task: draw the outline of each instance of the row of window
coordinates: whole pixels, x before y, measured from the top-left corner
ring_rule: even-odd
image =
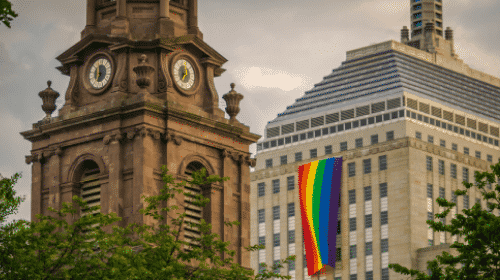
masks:
[[[387,183],[382,183],[380,184],[379,185],[379,193],[381,198],[386,197],[387,197]],[[364,200],[367,201],[372,199],[371,185],[366,187],[364,187]],[[355,189],[353,189],[348,191],[348,196],[349,204],[355,204],[356,200]]]
[[[428,135],[428,137],[427,141],[432,144],[434,144],[434,137],[430,135]],[[470,155],[470,151],[468,147],[464,147],[463,153],[466,155]],[[417,131],[416,134],[416,138],[422,140],[422,133]],[[481,159],[481,152],[479,151],[475,151],[475,157]],[[441,139],[440,142],[440,146],[442,147],[446,147],[446,141]],[[459,149],[458,148],[457,144],[453,143],[452,144],[452,150],[456,151]],[[492,159],[492,155],[487,155],[487,161],[492,162],[493,158]]]
[[[295,205],[292,201],[292,203],[288,203],[287,211],[288,213],[288,217],[292,217],[295,216]],[[279,220],[280,218],[280,207],[279,205],[277,206],[273,206],[272,210],[273,212],[273,220]],[[258,212],[258,223],[264,223],[265,221],[265,209],[259,209]]]
[[[381,280],[389,280],[389,270],[388,268],[385,268],[381,269]],[[373,280],[373,271],[366,271],[365,274],[365,280]],[[357,280],[357,274],[351,274],[349,280]],[[335,280],[341,280],[341,277],[336,277]]]
[[[375,134],[370,136],[371,145],[375,145],[375,144],[379,143],[379,139],[378,134]],[[356,138],[355,141],[355,148],[359,148],[363,147],[363,138]],[[344,151],[348,150],[348,142],[344,141],[339,143],[340,147],[340,151]],[[390,141],[394,139],[394,131],[387,131],[386,134],[386,141]],[[288,164],[288,159],[287,155],[282,155],[284,156],[280,156],[280,165],[284,165]],[[310,149],[310,159],[318,157],[317,148],[313,148],[315,149]],[[302,152],[295,152],[295,162],[303,161]],[[266,159],[265,164],[266,168],[273,168],[273,159]],[[332,154],[332,145],[328,145],[324,147],[325,151],[325,155]]]
[[[384,155],[383,156],[379,156],[379,171],[382,171],[387,170],[387,157],[388,156]],[[367,174],[371,173],[371,159],[364,159],[363,162],[363,174]],[[353,178],[356,174],[356,168],[355,162],[350,162],[352,163],[348,163],[348,176]]]
[[[280,233],[275,233],[273,236],[273,246],[275,247],[280,246]],[[291,243],[295,243],[295,230],[289,230],[288,233],[288,243],[291,244]],[[259,245],[264,245],[266,244],[265,240],[265,236],[259,236]]]
[[[464,135],[471,138],[476,139],[483,142],[488,143],[492,145],[499,146],[499,141],[497,140],[469,130],[458,127],[452,124],[429,117],[407,110],[406,112],[406,116],[438,127],[452,131],[458,134]]]
[[[381,253],[388,252],[389,245],[388,243],[388,239],[381,239],[380,248],[381,246]],[[372,242],[366,242],[365,245],[365,256],[368,256],[373,254],[372,249]],[[350,259],[356,258],[357,256],[357,245],[350,245]]]
[[[404,110],[400,110],[389,113],[381,114],[376,116],[344,123],[316,130],[294,135],[257,144],[257,151],[265,149],[271,148],[301,141],[331,134],[364,126],[400,118],[404,118]]]
[[[275,179],[273,180],[272,181],[273,193],[279,193],[280,191],[280,181],[279,179]],[[287,189],[289,190],[293,190],[295,185],[295,183],[294,176],[291,176],[287,177]],[[258,183],[258,197],[261,197],[265,195],[265,182],[260,182],[262,183]]]

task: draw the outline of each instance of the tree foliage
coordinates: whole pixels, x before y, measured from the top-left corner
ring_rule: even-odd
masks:
[[[426,279],[439,280],[466,279],[495,280],[500,279],[500,218],[493,214],[494,209],[500,209],[500,202],[496,193],[500,191],[500,185],[496,184],[495,188],[490,191],[485,190],[485,186],[498,182],[495,177],[500,178],[500,161],[495,165],[491,165],[492,173],[475,171],[475,185],[479,190],[487,204],[487,209],[481,209],[481,205],[476,203],[471,209],[465,209],[461,211],[466,215],[458,214],[451,221],[451,225],[445,225],[441,222],[425,221],[433,230],[440,232],[449,232],[453,235],[463,236],[467,244],[456,241],[449,248],[456,248],[459,254],[455,257],[445,251],[434,260],[427,262],[431,275],[427,275],[417,270],[409,269],[398,264],[389,264],[389,268],[399,273],[416,277],[411,279],[422,280]],[[447,210],[434,216],[437,218],[445,218],[456,204],[441,198],[437,198],[438,204]],[[466,190],[458,190],[454,192],[457,196],[464,196],[474,184],[463,181]]]
[[[0,22],[1,22],[7,26],[9,28],[11,28],[10,23],[14,18],[18,16],[12,9],[10,1],[6,0],[0,0]]]
[[[0,279],[175,279],[179,280],[196,279],[243,279],[252,279],[254,273],[233,262],[235,251],[227,249],[230,243],[221,241],[218,235],[211,232],[211,225],[202,220],[199,227],[201,234],[196,240],[198,246],[191,246],[191,250],[184,250],[190,244],[180,238],[181,228],[187,224],[185,212],[171,213],[179,209],[178,205],[167,202],[176,199],[175,193],[184,193],[185,182],[178,183],[173,187],[169,186],[175,181],[172,176],[166,174],[168,170],[163,166],[163,180],[165,184],[158,195],[145,198],[144,208],[138,211],[144,215],[152,217],[157,221],[159,226],[129,224],[125,229],[113,224],[112,233],[108,233],[101,228],[121,220],[115,213],[105,215],[101,213],[79,217],[78,210],[69,203],[63,203],[62,210],[49,209],[57,214],[57,218],[48,216],[36,215],[40,222],[20,221],[9,226],[2,235],[2,245],[0,251]],[[228,177],[220,178],[216,175],[206,177],[205,169],[193,173],[189,184],[198,186],[228,180]],[[287,279],[292,278],[273,272],[282,264],[277,264],[257,275],[255,279],[268,279],[272,277]],[[73,201],[85,212],[100,209],[100,206],[89,207],[81,198],[74,196]],[[203,207],[209,200],[201,195],[195,195],[193,203]],[[254,245],[245,249],[252,251],[263,249],[264,245]],[[73,217],[74,223],[69,225],[64,218],[68,213]],[[291,255],[281,263],[287,263],[296,257]],[[235,221],[226,223],[228,227],[240,224]],[[162,222],[166,216],[169,223]]]

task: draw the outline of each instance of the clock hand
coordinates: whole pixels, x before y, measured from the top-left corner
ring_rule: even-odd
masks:
[[[185,66],[184,69],[185,71],[182,79],[183,81],[184,79],[187,74],[187,70]]]

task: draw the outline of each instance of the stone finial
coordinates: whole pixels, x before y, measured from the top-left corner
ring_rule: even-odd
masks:
[[[52,82],[50,81],[51,80],[47,81],[48,88],[40,92],[39,91],[39,95],[42,99],[43,104],[42,105],[42,109],[46,114],[46,118],[45,116],[44,120],[50,120],[52,112],[56,109],[55,100],[59,97],[59,93],[50,88]]]
[[[147,65],[147,56],[144,54],[142,54],[139,59],[139,65],[134,67],[133,70],[136,73],[137,77],[136,82],[140,89],[139,93],[148,93],[146,89],[151,84],[150,75],[154,72],[155,68],[149,65]]]
[[[408,26],[403,26],[403,28],[401,30],[401,42],[404,43],[408,41],[409,39],[409,31],[407,27]]]
[[[243,95],[239,93],[238,93],[234,90],[235,84],[231,82],[230,87],[231,85],[231,91],[223,95],[222,98],[226,101],[227,107],[226,106],[226,111],[230,117],[231,122],[236,120],[235,118],[237,114],[238,114],[240,110],[239,105],[240,101],[243,99]]]
[[[450,27],[446,27],[448,28],[445,31],[445,39],[448,40],[453,40],[453,31]]]

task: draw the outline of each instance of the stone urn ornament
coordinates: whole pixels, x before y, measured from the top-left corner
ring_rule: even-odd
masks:
[[[235,84],[231,82],[230,87],[231,85],[231,91],[223,95],[222,97],[226,102],[227,106],[225,110],[227,110],[226,111],[230,117],[230,121],[237,121],[235,117],[239,112],[240,111],[239,104],[242,99],[243,99],[243,95],[239,93],[238,93],[234,90]]]
[[[51,80],[47,81],[48,88],[40,92],[39,91],[39,95],[42,99],[43,104],[42,105],[42,109],[46,114],[46,115],[43,119],[44,122],[50,121],[52,112],[56,109],[55,101],[60,95],[60,94],[52,89],[51,88],[51,82],[52,84]]]
[[[146,95],[150,93],[147,90],[151,83],[150,75],[154,72],[155,68],[151,66],[146,64],[147,60],[147,56],[144,54],[142,54],[139,59],[140,63],[139,65],[134,67],[133,70],[136,73],[137,77],[136,82],[140,89],[138,93],[138,94],[142,94]]]

